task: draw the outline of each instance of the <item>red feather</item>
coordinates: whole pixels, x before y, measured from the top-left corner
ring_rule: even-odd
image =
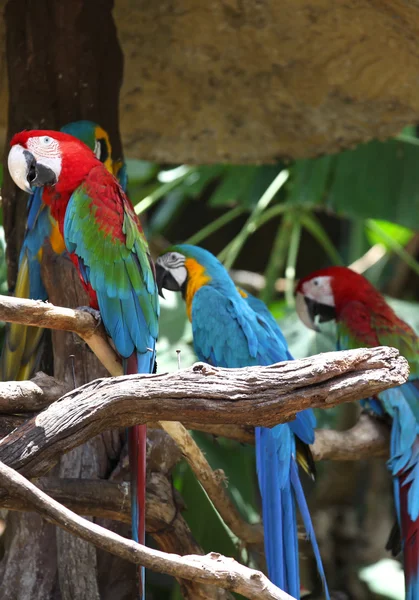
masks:
[[[319,270],[300,280],[296,289],[297,292],[303,293],[302,288],[305,282],[310,281],[318,277],[331,277],[330,283],[334,297],[336,314],[338,320],[342,320],[342,315],[351,303],[361,303],[384,321],[386,320],[408,334],[412,335],[412,329],[403,321],[399,319],[382,295],[364,276],[346,267],[335,266]],[[362,320],[357,324],[362,327]],[[378,339],[376,345],[379,345]]]
[[[419,517],[414,521],[411,520],[407,509],[408,497],[408,493],[412,483],[403,484],[410,471],[408,471],[398,476],[399,480],[400,500],[400,508],[401,528],[403,543],[404,568],[406,580],[406,588],[408,588],[411,576],[417,575],[419,560]]]

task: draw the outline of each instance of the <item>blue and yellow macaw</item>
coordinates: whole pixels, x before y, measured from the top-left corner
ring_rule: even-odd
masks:
[[[43,188],[38,187],[30,197],[28,202],[26,231],[20,254],[17,278],[14,293],[15,297],[46,301],[48,297],[41,276],[41,266],[44,240],[49,239],[51,246],[55,253],[62,254],[65,250],[65,244],[56,222],[52,217],[49,208],[42,201]],[[2,353],[0,359],[0,381],[21,380],[29,379],[34,373],[41,357],[43,328],[31,327],[15,323],[7,325]],[[108,134],[104,129],[94,122],[82,120],[64,126],[61,131],[71,134],[84,142],[88,147],[92,149],[99,160],[104,163],[105,167],[119,179],[121,184],[126,185],[125,164],[121,161],[113,161],[112,156],[112,150]]]
[[[209,252],[201,248],[187,244],[175,246],[156,260],[156,274],[159,290],[164,289],[181,292],[185,300],[187,315],[192,324],[194,349],[199,359],[215,366],[235,368],[257,365],[268,365],[292,358],[283,335],[266,306],[259,300],[241,290],[237,289],[223,265]],[[269,577],[274,584],[296,598],[300,598],[300,585],[296,507],[299,507],[307,533],[310,538],[327,598],[328,593],[322,564],[307,505],[298,473],[297,459],[308,472],[313,464],[308,447],[314,440],[315,417],[310,409],[298,414],[294,422],[278,425],[271,429],[262,427],[256,427],[256,447],[257,469],[262,502],[266,557]]]

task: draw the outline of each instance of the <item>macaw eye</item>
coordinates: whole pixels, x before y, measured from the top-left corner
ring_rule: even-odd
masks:
[[[40,141],[43,146],[49,146],[52,144],[53,140],[51,137],[47,136],[44,136],[40,138]]]
[[[313,282],[314,285],[317,286],[319,285],[319,283],[318,279],[314,279]]]

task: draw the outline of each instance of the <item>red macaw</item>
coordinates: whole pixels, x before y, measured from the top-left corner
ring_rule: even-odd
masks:
[[[57,222],[68,253],[79,273],[81,281],[89,295],[91,308],[99,310],[105,327],[123,361],[125,373],[153,373],[155,362],[155,345],[158,333],[159,304],[154,270],[143,231],[131,204],[115,177],[111,174],[84,143],[69,134],[55,131],[34,130],[20,132],[12,138],[8,161],[9,172],[17,185],[30,194],[33,187],[44,187],[43,202],[50,207],[51,215]],[[140,425],[129,429],[129,448],[131,468],[131,491],[133,538],[144,544],[145,530],[145,485],[146,425]],[[141,569],[141,597],[145,597],[144,572]]]
[[[318,331],[316,316],[320,322],[336,319],[337,328],[337,347],[341,349],[386,345],[396,347],[410,364],[410,380],[401,386],[381,392],[378,396],[364,401],[365,405],[380,415],[388,414],[392,419],[390,458],[388,467],[393,477],[395,503],[402,539],[407,600],[417,600],[419,596],[419,350],[418,337],[411,327],[398,317],[379,292],[362,276],[345,267],[332,267],[317,271],[300,281],[297,287],[297,310],[300,317],[307,326]]]
[[[28,200],[26,230],[20,254],[18,271],[14,295],[20,298],[26,298],[47,301],[48,295],[41,278],[41,266],[44,241],[49,238],[51,247],[56,254],[61,254],[65,249],[65,244],[56,222],[52,218],[48,207],[42,201],[43,187],[36,187]],[[16,323],[11,323],[6,326],[5,338],[0,360],[0,381],[21,380],[29,379],[36,371],[41,356],[43,333],[43,328],[31,327]],[[108,134],[97,124],[90,121],[82,120],[65,125],[61,130],[75,136],[86,144],[104,164],[108,170],[118,177],[122,185],[126,183],[125,166],[122,161],[113,161],[112,156],[112,150]]]

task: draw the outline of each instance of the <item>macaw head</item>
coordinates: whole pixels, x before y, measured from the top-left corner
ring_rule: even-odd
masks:
[[[8,166],[10,174],[17,186],[28,193],[32,193],[32,187],[53,186],[58,193],[71,192],[79,186],[91,169],[100,164],[100,162],[91,149],[82,141],[67,133],[50,130],[33,130],[31,131],[24,131],[14,135],[11,141],[11,148],[8,158]]]
[[[317,317],[319,322],[324,322],[339,318],[339,314],[349,302],[357,301],[377,309],[387,304],[380,293],[370,284],[366,278],[346,267],[329,267],[315,272],[299,281],[296,290],[296,309],[300,318],[307,327],[319,331],[316,323]]]
[[[234,285],[227,271],[218,259],[210,252],[197,246],[186,244],[180,244],[172,247],[158,258],[156,262],[156,275],[157,283],[160,295],[164,298],[162,290],[181,291],[184,297],[188,290],[193,292],[192,295],[201,287],[208,284],[226,288]]]

